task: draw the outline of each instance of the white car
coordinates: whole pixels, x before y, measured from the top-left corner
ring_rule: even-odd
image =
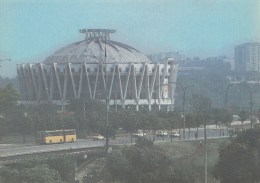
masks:
[[[133,134],[133,138],[142,137],[143,137],[147,134],[145,132],[141,131],[138,130],[138,132]]]
[[[106,139],[105,138],[105,137],[99,134],[99,135],[91,137],[93,138],[93,141],[102,140]]]
[[[170,135],[170,136],[175,137],[180,137],[182,135],[180,134],[176,131],[172,131]]]
[[[167,131],[159,130],[157,131],[156,132],[156,136],[159,137],[163,137],[168,136],[168,132]]]

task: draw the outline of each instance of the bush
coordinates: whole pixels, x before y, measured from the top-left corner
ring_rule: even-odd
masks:
[[[260,129],[250,129],[240,134],[235,138],[233,142],[221,148],[219,154],[219,159],[215,167],[214,174],[215,177],[220,180],[221,183],[227,183],[231,182],[242,183],[246,183],[259,182],[260,178],[259,174],[260,170]]]
[[[145,137],[137,137],[136,142],[136,146],[143,147],[150,147],[154,145],[154,142],[153,141],[148,139]]]

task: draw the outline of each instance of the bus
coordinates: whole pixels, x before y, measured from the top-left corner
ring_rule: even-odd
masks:
[[[64,129],[66,130],[61,130],[43,131],[38,131],[36,134],[36,143],[43,144],[51,144],[60,143],[71,142],[75,142],[77,138],[76,137],[76,130],[74,129]]]

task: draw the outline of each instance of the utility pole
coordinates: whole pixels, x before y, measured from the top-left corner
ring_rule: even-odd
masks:
[[[207,139],[206,126],[206,122],[205,120],[204,127],[204,133],[205,147],[205,183],[207,183],[207,164],[208,158],[207,155],[208,157],[207,150]]]
[[[207,183],[208,177],[208,173],[207,175],[208,169],[207,171],[208,159],[207,144],[207,128],[206,130],[207,124],[207,120],[205,120],[204,123],[204,133],[205,149],[205,173],[204,171],[205,175],[205,183]],[[210,116],[212,112],[211,109],[211,103],[209,99],[207,102],[207,103],[206,107],[208,108],[205,108],[207,114],[210,110]]]
[[[186,89],[183,88],[183,105],[182,103],[183,110],[182,108],[183,114],[183,139],[186,139],[186,131],[185,133],[186,129],[185,131],[186,127],[185,114],[185,107],[186,93]]]

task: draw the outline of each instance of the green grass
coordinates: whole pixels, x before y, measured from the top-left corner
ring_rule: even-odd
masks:
[[[178,141],[176,142],[171,142],[157,143],[156,145],[163,149],[164,153],[169,157],[177,164],[179,168],[184,169],[190,169],[194,171],[199,175],[198,178],[198,182],[200,182],[204,180],[204,172],[205,152],[205,148],[204,144],[200,145],[199,141]],[[228,143],[231,141],[228,139],[210,139],[207,144],[208,154],[208,182],[211,183],[218,183],[218,181],[213,178],[212,172],[216,163],[218,159],[218,155],[219,149],[222,144]]]

